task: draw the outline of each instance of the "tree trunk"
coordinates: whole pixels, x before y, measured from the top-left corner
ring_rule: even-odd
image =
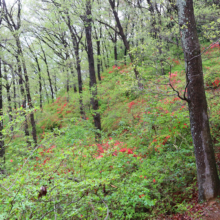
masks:
[[[106,68],[109,68],[109,62],[110,64],[109,59],[109,57],[108,50],[106,46],[106,44],[104,44],[105,51],[106,55],[106,61],[107,59],[106,64]]]
[[[115,31],[114,42],[114,54],[115,64],[117,64],[118,57],[116,56],[118,55],[117,50],[117,34]]]
[[[71,22],[70,17],[68,14],[66,23],[69,29],[71,35],[73,47],[74,49],[75,58],[76,62],[76,66],[78,81],[79,96],[80,110],[81,117],[85,119],[85,114],[82,97],[82,86],[83,86],[81,70],[81,61],[79,51],[79,47],[80,39],[78,42],[77,38],[78,39],[71,25]],[[74,74],[73,67],[73,65],[71,65],[71,71],[72,75]],[[77,92],[77,89],[74,83],[74,92]]]
[[[51,78],[48,64],[46,55],[44,50],[41,44],[41,49],[43,53],[43,59],[45,63],[48,77],[50,88],[51,92],[52,102],[54,99],[54,93],[53,89],[52,82]]]
[[[118,29],[119,29],[119,33],[123,41],[124,45],[127,50],[131,61],[134,66],[134,71],[136,79],[139,79],[139,73],[134,63],[134,58],[130,51],[130,47],[129,42],[128,42],[122,26],[117,12],[115,9],[115,1],[111,0],[109,0],[109,2],[113,12],[117,25]],[[142,86],[139,82],[138,85],[139,83],[142,88]]]
[[[43,80],[45,91],[48,104],[49,104],[49,96],[47,90],[45,79],[43,77]]]
[[[59,92],[58,91],[57,87],[57,83],[56,72],[54,72],[54,81],[55,93]]]
[[[18,68],[19,78],[18,82],[20,89],[21,95],[23,99],[22,104],[22,108],[25,109],[26,109],[26,96],[25,91],[23,85],[22,69],[21,64],[20,58],[19,49],[17,49],[17,53],[15,57],[17,62]],[[27,117],[26,117],[25,113],[23,114],[25,118],[24,127],[25,136],[29,136],[28,125],[27,121]]]
[[[70,68],[71,74],[73,79],[73,83],[71,87],[72,88],[73,87],[75,93],[77,93],[77,87],[75,81],[74,83],[75,79],[75,76],[73,68],[73,66],[71,63]]]
[[[100,67],[101,63],[101,47],[100,49],[101,44],[100,40],[102,35],[101,34],[101,29],[100,31],[100,35],[99,37],[96,29],[95,30],[95,36],[97,48],[97,68],[98,78],[100,82],[101,80],[101,74],[100,69],[101,65]]]
[[[97,66],[98,78],[100,82],[101,80],[100,65],[101,64],[100,59],[101,55],[100,48],[100,39],[97,39]]]
[[[12,118],[12,114],[11,99],[10,88],[11,88],[10,84],[8,80],[7,74],[7,70],[5,66],[4,67],[4,78],[6,82],[5,86],[7,95],[8,106],[8,110],[9,120],[11,123],[13,119]],[[13,127],[11,127],[11,131],[13,131]]]
[[[16,93],[16,87],[15,80],[15,76],[13,72],[12,73],[13,87],[13,93],[14,105],[14,109],[18,108],[17,107]]]
[[[92,28],[91,24],[92,24],[91,4],[91,0],[86,0],[86,14],[84,23],[85,27],[86,36],[87,44],[88,58],[89,64],[90,82],[90,86],[92,95],[91,99],[91,103],[93,111],[93,115],[95,127],[95,128],[100,131],[96,133],[96,139],[102,138],[101,137],[101,132],[100,134],[101,128],[101,124],[100,113],[97,112],[98,108],[99,108],[97,96],[97,89],[96,80],[95,69],[93,53],[92,36]]]
[[[209,121],[207,111],[207,104],[204,85],[201,54],[199,41],[198,39],[195,19],[194,14],[193,4],[193,0],[177,0],[178,10],[179,24],[181,36],[182,45],[184,53],[186,71],[186,75],[188,86],[187,90],[188,100],[189,113],[190,117],[191,131],[195,152],[196,161],[197,167],[197,176],[199,191],[199,201],[208,200],[214,198],[218,195],[220,186],[213,147],[213,144],[210,132]]]
[[[37,64],[38,71],[39,83],[39,89],[40,103],[40,109],[42,109],[43,108],[42,103],[43,102],[42,99],[42,83],[41,70],[38,59],[35,55],[35,60]]]
[[[102,46],[103,60],[103,64],[105,67],[106,70],[109,66],[108,63],[108,59],[106,62],[105,49],[105,45]]]
[[[127,49],[125,47],[124,52],[124,65],[127,65],[127,60],[126,62],[127,58]]]
[[[37,66],[38,73],[39,83],[39,89],[40,103],[40,107],[42,110],[42,81],[41,70],[39,62],[37,55],[36,56],[34,52],[31,47],[30,45],[29,48],[29,49],[33,56],[36,62]]]
[[[0,169],[1,174],[3,171],[2,166],[3,168],[2,164],[4,163],[5,151],[4,143],[3,138],[2,132],[3,128],[3,120],[0,120],[0,160],[1,158],[0,164],[0,166],[1,164]],[[2,63],[0,58],[0,117],[4,116],[3,115],[3,103],[2,88],[2,78],[3,80],[2,74],[2,70],[1,65]],[[3,162],[2,160],[3,158]]]
[[[67,72],[66,76],[67,74],[66,85],[66,89],[68,95],[69,93],[70,86],[69,83],[69,73],[67,68]],[[64,71],[65,73],[65,70]]]
[[[21,56],[22,63],[24,74],[25,82],[25,86],[27,98],[28,104],[30,109],[33,109],[32,101],[30,91],[29,78],[27,72],[27,70],[25,62],[23,55],[22,49],[21,47],[20,40],[17,36],[16,38],[16,42],[20,56]],[[32,134],[33,140],[36,146],[37,143],[36,128],[36,126],[34,118],[34,114],[32,111],[30,114],[30,119],[32,127]]]

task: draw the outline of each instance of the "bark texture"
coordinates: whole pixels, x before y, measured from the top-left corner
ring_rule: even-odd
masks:
[[[90,86],[92,95],[91,99],[91,103],[93,111],[93,115],[95,127],[97,130],[101,131],[101,122],[100,113],[97,112],[98,108],[99,108],[97,96],[97,85],[95,72],[95,68],[93,52],[92,35],[92,21],[91,6],[91,2],[92,1],[88,0],[86,2],[86,9],[85,24],[85,28],[87,43],[88,58],[89,64],[90,82]],[[99,132],[97,132],[96,137],[96,138],[100,138],[101,136]]]
[[[2,132],[3,128],[3,120],[0,120],[0,159],[3,158],[4,158],[5,154],[4,142],[2,138],[3,138]],[[0,118],[3,114],[3,104],[2,89],[2,77],[3,79],[2,75],[1,60],[0,58]],[[2,172],[2,165],[0,168],[0,172]],[[2,160],[0,163],[1,164],[2,164]]]
[[[193,0],[177,0],[178,10],[179,24],[183,49],[184,53],[187,82],[188,84],[187,92],[188,98],[188,104],[190,117],[191,131],[195,152],[197,168],[197,175],[199,191],[199,201],[208,200],[214,198],[218,195],[219,191],[219,179],[215,159],[212,138],[211,138],[208,115],[207,112],[207,104],[204,85],[201,54],[199,41],[198,39],[195,20],[193,6]]]

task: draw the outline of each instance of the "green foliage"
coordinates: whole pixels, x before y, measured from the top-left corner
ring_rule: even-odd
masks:
[[[93,29],[100,38],[102,55],[95,55],[95,64],[100,58],[102,65],[102,81],[97,83],[99,110],[102,128],[100,140],[95,140],[96,131],[94,127],[94,112],[91,108],[91,94],[93,90],[89,88],[87,55],[83,44],[85,37],[81,18],[85,8],[85,1],[68,3],[60,0],[57,6],[45,3],[44,10],[40,9],[42,5],[35,1],[27,1],[38,13],[30,11],[24,15],[34,22],[40,22],[43,28],[38,34],[44,40],[42,44],[46,53],[54,91],[57,89],[56,98],[52,102],[46,65],[41,58],[42,52],[37,38],[30,43],[38,58],[41,69],[30,76],[31,92],[34,96],[33,103],[39,106],[38,78],[41,73],[43,86],[43,109],[30,110],[18,109],[11,111],[11,121],[4,105],[4,128],[2,132],[6,150],[4,167],[5,173],[0,176],[1,194],[0,219],[107,219],[149,219],[164,218],[175,213],[187,211],[192,196],[196,189],[196,169],[187,104],[180,99],[170,85],[183,96],[185,89],[185,79],[183,51],[180,47],[179,28],[177,24],[177,14],[174,9],[163,15],[155,12],[154,16],[147,10],[143,11],[136,7],[128,7],[127,1],[119,1],[119,11],[123,20],[122,25],[126,30],[131,49],[130,53],[136,58],[131,65],[129,56],[124,57],[124,44],[118,37],[117,43],[109,40],[115,34],[110,27],[100,28],[100,24],[94,19]],[[205,42],[203,50],[210,46],[211,48],[203,53],[204,80],[208,99],[211,130],[215,146],[219,146],[220,139],[219,132],[220,127],[219,112],[219,46],[210,45],[209,40],[217,40],[219,22],[217,5],[206,5],[203,1],[195,1],[195,10],[197,18],[199,36]],[[74,68],[76,63],[72,38],[60,13],[69,10],[71,25],[82,34],[82,40],[79,46],[83,83],[83,94],[74,93],[73,86],[77,81],[77,75]],[[32,133],[29,117],[32,110],[37,124],[38,145],[36,147],[29,136],[25,136],[24,130],[25,118],[28,118],[29,133]],[[94,1],[93,16],[111,25],[112,19],[108,10]],[[29,58],[28,46],[22,42],[27,62],[28,72],[33,73],[38,69],[33,57]],[[139,79],[144,88],[139,85],[134,73],[134,64],[139,72]],[[81,116],[79,98],[82,98],[85,115]],[[28,23],[18,32],[24,35],[25,29],[32,30]],[[115,61],[113,46],[118,48],[118,60]],[[9,39],[9,31],[4,29],[2,37]],[[13,55],[0,51],[5,60]],[[15,41],[7,45],[14,51]],[[19,93],[16,102],[22,103]],[[65,47],[59,39],[67,41]],[[203,15],[209,21],[204,24]],[[66,92],[68,82],[71,90]],[[16,85],[16,90],[20,91],[20,86]],[[213,19],[209,23],[211,15],[213,12]],[[3,90],[3,97],[7,96]],[[43,191],[46,186],[47,192]],[[154,35],[155,30],[158,35]]]

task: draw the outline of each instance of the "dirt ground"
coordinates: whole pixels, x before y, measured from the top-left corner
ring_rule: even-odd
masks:
[[[217,199],[209,202],[208,202],[200,204],[198,203],[194,203],[193,207],[189,209],[186,213],[182,214],[175,214],[171,217],[172,216],[166,217],[160,217],[156,219],[159,220],[220,220],[220,198]]]
[[[220,220],[220,199],[217,199],[217,200],[209,202],[205,208],[204,207],[204,212],[202,213],[204,217],[203,217],[199,219],[206,220]]]

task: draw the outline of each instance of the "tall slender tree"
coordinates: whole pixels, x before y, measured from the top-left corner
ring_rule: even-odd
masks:
[[[84,17],[84,23],[86,35],[87,45],[87,50],[89,66],[90,79],[90,83],[91,93],[92,94],[91,99],[91,103],[93,111],[93,115],[95,127],[97,130],[101,131],[101,122],[100,113],[98,112],[99,104],[98,106],[97,91],[97,85],[95,72],[95,68],[93,52],[92,35],[92,13],[91,8],[92,10],[91,0],[86,0],[86,14]],[[99,132],[97,132],[96,137],[97,139],[101,137],[101,133]]]
[[[210,132],[209,121],[207,110],[207,104],[204,85],[201,54],[199,41],[198,39],[195,19],[194,15],[193,0],[177,0],[178,8],[178,13],[179,25],[182,43],[184,53],[186,72],[186,78],[188,86],[187,89],[187,98],[189,110],[190,119],[191,131],[195,152],[197,168],[197,175],[199,191],[199,201],[208,200],[214,198],[218,195],[220,187],[218,174],[216,166],[213,144]]]
[[[17,11],[16,16],[17,20],[15,21],[13,17],[12,10],[8,10],[5,0],[3,0],[4,14],[4,18],[7,24],[7,26],[15,40],[17,49],[17,53],[16,58],[17,59],[20,76],[23,68],[25,83],[26,97],[24,99],[23,106],[24,108],[26,105],[26,98],[27,96],[27,102],[31,110],[33,107],[30,89],[29,78],[26,64],[20,38],[21,24],[21,1],[19,0],[15,3],[17,3]],[[34,114],[32,111],[30,114],[30,119],[32,127],[32,134],[33,140],[37,145],[36,126],[34,118]],[[25,131],[27,132],[27,123],[25,123],[26,125]],[[22,78],[20,79],[22,82]]]
[[[2,78],[3,80],[2,71],[2,62],[0,58],[0,159],[2,160],[3,158],[3,161],[1,161],[0,162],[0,172],[4,172],[3,171],[2,165],[4,161],[5,152],[4,142],[2,133],[3,127],[3,118],[2,120],[3,112],[3,104],[2,87]]]
[[[135,62],[134,56],[133,55],[130,50],[130,45],[128,40],[127,39],[125,32],[123,28],[120,20],[119,17],[118,13],[116,9],[116,4],[115,0],[109,0],[109,3],[113,12],[117,26],[119,30],[119,32],[118,32],[122,39],[125,47],[126,51],[129,51],[128,52],[130,59],[134,66],[134,71],[136,79],[138,79],[139,85],[141,88],[142,86],[142,85],[139,81],[140,78],[139,73],[134,62]]]

